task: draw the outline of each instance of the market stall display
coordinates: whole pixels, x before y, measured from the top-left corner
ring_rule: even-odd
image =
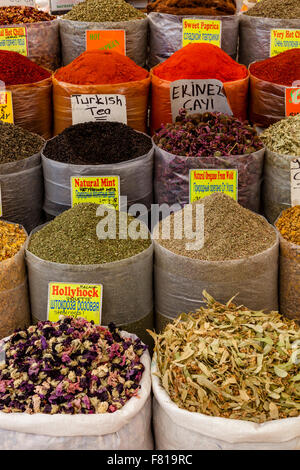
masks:
[[[300,206],[294,206],[283,211],[275,224],[280,233],[280,241],[279,294],[280,312],[288,317],[296,320],[300,320]]]
[[[117,94],[124,95],[126,99],[127,119],[127,124],[131,127],[142,132],[146,131],[147,114],[148,106],[148,98],[150,83],[149,73],[144,69],[135,64],[131,59],[116,52],[110,51],[89,51],[82,54],[70,64],[58,70],[53,77],[53,96],[54,118],[54,135],[57,135],[72,124],[72,116],[71,95],[82,94],[95,94],[99,95],[106,94]]]
[[[223,302],[236,295],[236,302],[245,304],[254,309],[276,310],[278,306],[278,291],[277,287],[278,267],[278,238],[273,227],[262,217],[242,207],[228,195],[216,193],[192,204],[193,211],[184,215],[184,209],[168,217],[171,229],[169,238],[164,237],[165,218],[156,227],[153,234],[155,253],[154,271],[155,289],[155,305],[156,325],[158,332],[167,321],[184,311],[193,311],[203,304],[202,289],[210,291],[218,301]],[[195,226],[197,214],[195,209],[198,204],[204,204],[204,243],[202,248],[186,246],[189,241],[185,235],[188,226]],[[178,233],[178,222],[185,216],[180,239]],[[197,224],[202,225],[201,220]]]
[[[262,61],[256,62],[250,65],[250,95],[249,118],[252,123],[264,128],[282,119],[286,116],[286,87],[291,87],[299,79],[300,73],[300,49],[291,49],[287,51]]]
[[[30,314],[26,271],[24,257],[24,244],[27,238],[27,234],[23,227],[6,221],[0,220],[0,339],[14,332],[15,328],[23,328],[30,324]]]
[[[59,28],[59,21],[53,16],[45,12],[32,7],[22,6],[6,6],[0,8],[0,28],[8,27],[9,28],[26,28],[24,33],[25,39],[24,44],[19,44],[25,48],[27,57],[39,65],[54,71],[60,64],[60,51]]]
[[[153,164],[153,146],[150,138],[146,135],[136,131],[122,123],[114,122],[89,122],[69,127],[56,137],[48,141],[43,151],[42,158],[45,187],[45,196],[44,209],[46,213],[54,216],[71,207],[71,176],[97,176],[114,175],[120,177],[120,194],[127,197],[127,206],[122,208],[125,210],[134,204],[144,204],[150,210],[153,198],[152,194]],[[84,139],[85,144],[81,145]]]
[[[23,225],[28,232],[41,223],[43,198],[43,179],[40,153],[45,141],[39,136],[12,124],[4,123],[0,123],[0,197],[2,213],[2,218]]]
[[[118,30],[125,31],[125,54],[142,67],[146,65],[147,44],[148,22],[146,15],[139,10],[135,8],[124,0],[114,0],[114,2],[107,0],[85,0],[85,1],[73,6],[72,10],[62,17],[60,24],[60,34],[62,46],[62,51],[63,65],[67,65],[86,50],[86,31]],[[111,48],[116,47],[116,43],[112,40],[111,47],[106,47]]]
[[[121,332],[112,325],[107,329],[89,322],[81,318],[66,318],[54,323],[47,321],[15,333],[1,344],[1,351],[5,350],[5,361],[0,368],[0,420],[1,448],[16,447],[25,449],[34,448],[42,449],[73,448],[81,449],[86,446],[96,449],[125,449],[129,448],[152,449],[152,438],[150,428],[151,417],[150,382],[150,358],[145,345],[137,338],[125,332]],[[19,361],[19,351],[24,351],[22,367]]]
[[[99,239],[96,232],[97,226],[104,217],[96,216],[97,204],[88,203],[77,205],[58,216],[48,224],[34,231],[31,235],[26,251],[26,258],[29,280],[31,307],[33,321],[46,320],[47,316],[48,294],[48,284],[52,281],[60,282],[99,283],[103,286],[102,324],[107,325],[112,322],[122,329],[137,334],[143,341],[147,336],[145,329],[151,327],[153,320],[153,295],[152,290],[153,248],[150,238],[141,239],[125,238],[123,231],[124,223],[128,224],[128,231],[132,222],[135,226],[135,219],[124,212],[117,212],[116,238]],[[141,221],[137,221],[143,233],[148,234],[148,228]],[[115,210],[107,208],[107,212],[112,217],[116,216]]]
[[[299,403],[298,396],[299,360],[298,362],[300,332],[299,325],[275,312],[266,313],[235,305],[230,299],[225,306],[215,301],[213,297],[204,291],[206,305],[198,309],[193,313],[183,314],[167,326],[162,334],[151,333],[155,341],[155,354],[152,365],[152,382],[155,399],[154,404],[154,429],[157,449],[195,449],[199,450],[227,449],[238,450],[245,449],[299,449]]]
[[[209,113],[189,115],[183,110],[174,124],[166,124],[154,134],[153,139],[155,146],[155,175],[154,179],[155,199],[158,204],[166,203],[170,205],[177,204],[184,205],[190,202],[190,180],[189,173],[191,169],[238,169],[238,202],[245,207],[259,213],[260,207],[260,189],[262,178],[264,155],[264,147],[255,129],[233,117],[218,113]]]
[[[292,160],[300,156],[300,115],[295,115],[284,119],[272,125],[263,132],[260,136],[266,147],[264,171],[263,194],[263,198],[264,212],[269,222],[274,223],[279,216],[282,210],[287,209],[291,204],[291,182],[290,169]]]
[[[247,66],[253,62],[266,59],[278,52],[278,47],[282,50],[282,46],[278,46],[272,38],[272,30],[278,31],[287,30],[297,30],[300,26],[300,5],[298,0],[260,0],[255,6],[245,13],[240,16],[239,51],[239,62]],[[295,37],[286,36],[284,39],[288,42],[287,49],[293,47],[292,43],[297,40],[297,36]]]
[[[153,68],[151,71],[151,83],[152,87],[151,98],[151,133],[160,128],[162,124],[172,122],[170,90],[170,84],[176,80],[185,79],[216,79],[221,81],[224,85],[224,89],[229,104],[234,116],[242,120],[246,120],[247,114],[248,86],[249,77],[247,69],[236,62],[218,47],[210,44],[200,44],[189,44],[173,54],[169,59]]]
[[[13,123],[39,135],[46,139],[51,137],[52,125],[52,84],[50,72],[36,64],[24,56],[16,52],[0,50],[0,70],[1,90],[11,92],[12,96],[13,119]]]

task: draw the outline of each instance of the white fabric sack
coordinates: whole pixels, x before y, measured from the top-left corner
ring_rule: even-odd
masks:
[[[154,397],[154,431],[157,450],[296,450],[300,449],[300,417],[275,420],[260,424],[246,421],[208,416],[200,413],[192,412],[181,409],[173,402],[161,385],[161,381],[154,373],[156,369],[156,361],[152,360],[152,382]]]
[[[133,397],[125,404],[123,408],[111,414],[77,415],[59,415],[16,413],[6,413],[0,412],[0,450],[107,450],[153,450],[153,441],[151,431],[151,398],[150,355],[146,350],[140,360],[146,367],[140,383],[141,387],[138,397]],[[136,337],[127,333],[125,336]]]

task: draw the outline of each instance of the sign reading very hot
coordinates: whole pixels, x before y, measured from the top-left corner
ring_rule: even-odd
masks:
[[[270,32],[270,57],[275,56],[290,49],[300,48],[300,29],[272,29]]]
[[[48,307],[47,318],[51,321],[58,321],[60,316],[69,316],[75,318],[82,317],[89,321],[93,320],[95,324],[101,324],[102,301],[103,295],[103,286],[100,284],[86,284],[74,283],[50,282],[48,286]]]
[[[27,30],[26,27],[0,27],[0,50],[7,50],[20,53],[25,56],[28,56]]]
[[[121,54],[126,55],[126,49],[125,30],[86,30],[86,51],[95,50],[113,50]]]
[[[97,176],[81,177],[71,176],[71,193],[72,207],[77,204],[84,203],[95,203],[99,205],[108,205],[112,206],[117,210],[119,210],[120,198],[120,185],[119,176]]]
[[[190,170],[190,182],[189,187],[190,191],[190,195],[189,199],[191,203],[211,194],[218,192],[224,193],[237,201],[238,193],[238,169],[232,169],[198,169],[196,170]]]
[[[182,24],[182,45],[183,47],[191,43],[207,43],[215,45],[221,48],[221,29],[222,25],[220,20],[194,19],[183,19]]]

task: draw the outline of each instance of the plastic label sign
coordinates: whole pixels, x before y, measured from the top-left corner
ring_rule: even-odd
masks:
[[[214,79],[202,79],[186,80],[177,80],[171,83],[170,88],[170,93],[172,116],[174,122],[181,108],[185,109],[190,113],[221,112],[229,115],[233,114],[223,90],[223,84],[221,81]]]
[[[270,57],[275,56],[285,51],[296,48],[300,48],[300,29],[272,29],[270,32]]]
[[[58,321],[61,316],[75,318],[82,317],[89,321],[93,320],[95,324],[100,325],[101,323],[102,304],[103,296],[103,286],[99,284],[69,283],[57,282],[50,282],[48,285],[48,300],[47,319],[54,322]]]
[[[300,158],[298,158],[291,161],[290,169],[291,179],[291,206],[300,205]]]
[[[217,192],[223,193],[231,197],[237,201],[238,197],[238,169],[198,169],[196,170],[190,170],[189,175],[189,202],[192,203],[207,196]]]
[[[127,124],[127,120],[126,97],[123,95],[115,95],[111,94],[107,95],[97,94],[79,94],[71,96],[72,114],[72,124],[75,124],[92,121],[101,122],[111,121]]]
[[[288,87],[290,88],[285,88],[285,115],[288,116],[299,114],[300,114],[300,87]]]
[[[12,95],[11,91],[0,90],[0,121],[13,124],[14,122],[13,110]]]
[[[221,36],[222,24],[220,20],[212,20],[190,19],[186,18],[182,20],[182,48],[188,44],[193,43],[207,43],[215,45],[221,48]]]
[[[120,198],[120,176],[112,176],[91,176],[83,177],[71,176],[71,193],[72,207],[81,203],[95,203],[99,205],[107,205],[112,206],[117,210],[119,210]]]
[[[50,10],[52,14],[58,14],[56,13],[66,12],[72,9],[73,6],[85,0],[50,0]]]
[[[6,50],[19,53],[25,56],[28,56],[28,50],[27,31],[26,27],[16,27],[0,27],[0,50]]]
[[[86,51],[97,50],[113,50],[121,54],[126,55],[126,51],[125,30],[86,30]]]

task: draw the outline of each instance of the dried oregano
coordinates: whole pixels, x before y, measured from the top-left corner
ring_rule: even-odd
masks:
[[[225,305],[220,304],[204,291],[203,294],[207,302],[207,307],[202,307],[194,313],[183,314],[167,326],[161,335],[149,332],[155,341],[155,350],[159,376],[165,389],[172,399],[179,407],[192,412],[197,412],[212,416],[251,421],[259,423],[271,420],[299,416],[300,407],[300,328],[295,322],[286,318],[275,312],[252,311],[242,306],[235,306],[231,300]]]

